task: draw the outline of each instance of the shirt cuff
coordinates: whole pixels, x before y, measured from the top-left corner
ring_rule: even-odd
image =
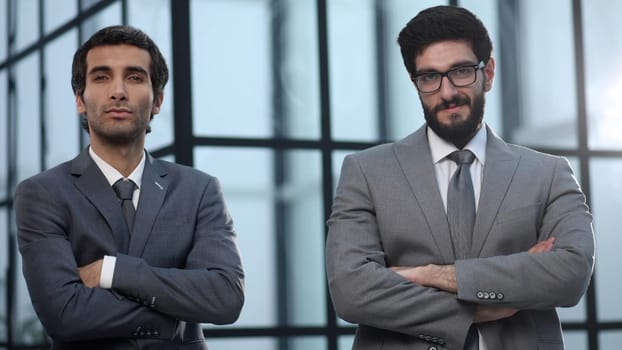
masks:
[[[102,268],[100,276],[100,288],[110,289],[112,286],[113,277],[114,273],[114,269],[116,264],[116,257],[110,256],[105,255],[103,259]]]

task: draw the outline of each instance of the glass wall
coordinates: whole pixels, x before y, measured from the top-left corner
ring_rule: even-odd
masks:
[[[497,69],[493,90],[487,94],[485,121],[505,140],[568,157],[584,189],[593,210],[598,252],[595,276],[589,292],[576,307],[561,310],[567,349],[607,350],[618,344],[622,330],[622,315],[615,291],[622,286],[615,273],[620,261],[615,248],[621,243],[615,221],[622,184],[622,131],[620,102],[622,73],[617,64],[622,58],[622,41],[616,26],[622,4],[615,1],[559,0],[551,3],[533,0],[424,0],[0,0],[0,213],[0,349],[46,344],[47,338],[33,311],[21,273],[20,256],[16,249],[12,193],[19,181],[71,158],[88,144],[88,136],[81,130],[70,85],[70,65],[74,50],[90,35],[106,25],[125,23],[141,28],[157,42],[172,70],[161,113],[154,118],[146,149],[159,157],[184,163],[219,177],[235,224],[246,273],[246,302],[239,320],[232,326],[204,325],[211,349],[345,350],[352,347],[354,327],[334,314],[325,282],[324,259],[325,226],[343,158],[350,152],[404,137],[423,124],[420,101],[404,67],[396,40],[399,31],[421,8],[450,3],[467,7],[481,18],[492,36]]]

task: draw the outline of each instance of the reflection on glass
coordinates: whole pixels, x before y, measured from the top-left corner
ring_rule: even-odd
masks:
[[[17,64],[15,72],[16,92],[16,105],[15,110],[17,133],[17,180],[20,181],[41,171],[39,164],[41,158],[40,117],[39,108],[40,98],[39,75],[38,54],[35,53],[22,60]]]
[[[598,321],[621,321],[622,305],[619,301],[618,291],[622,289],[622,279],[619,278],[620,256],[619,249],[622,245],[622,239],[619,228],[620,209],[622,205],[622,197],[618,194],[622,193],[622,160],[614,159],[593,159],[590,164],[590,171],[592,175],[591,188],[592,210],[594,214],[594,225],[596,233],[596,246],[597,256],[594,277],[597,281],[596,296]]]
[[[8,34],[7,36],[4,30],[0,36],[0,62],[4,61],[7,56],[7,48]],[[8,19],[8,15],[7,11],[0,11],[0,28],[7,28]],[[7,9],[7,0],[0,0],[0,9]]]
[[[209,350],[221,350],[242,349],[265,350],[278,350],[278,340],[275,338],[247,338],[227,339],[223,339],[214,338],[206,340],[209,347]]]
[[[9,150],[9,138],[7,134],[8,127],[7,106],[0,107],[0,149],[5,150],[0,153],[0,200],[4,199],[8,192],[8,173],[9,169],[8,164],[8,154],[6,150]],[[0,98],[4,101],[8,101],[7,80],[7,70],[0,70]]]
[[[247,279],[246,283],[247,297],[242,315],[234,327],[288,325],[324,325],[326,318],[325,280],[323,266],[324,229],[321,190],[320,153],[316,151],[276,151],[261,149],[233,148],[199,148],[195,153],[197,168],[216,175],[222,183],[224,194],[235,224]]]
[[[587,336],[586,332],[578,331],[565,331],[563,337],[564,335],[564,342],[565,350],[583,350],[588,349],[588,345]],[[605,347],[601,347],[601,349],[610,349]]]
[[[55,40],[45,47],[45,54],[44,73],[47,81],[52,83],[53,88],[46,88],[44,95],[45,130],[46,136],[45,166],[48,168],[75,157],[81,148],[79,136],[82,131],[75,105],[75,99],[70,85],[71,73],[71,64],[77,41],[77,30],[73,29]]]
[[[275,125],[274,113],[272,99],[271,48],[273,44],[270,29],[271,14],[268,0],[246,1],[216,0],[212,1],[191,1],[191,22],[193,126],[195,135],[253,137],[267,137],[272,136]]]
[[[12,19],[16,25],[15,28],[15,52],[25,48],[30,45],[34,44],[38,38],[38,28],[39,0],[23,0],[21,1],[12,1],[13,6],[17,6],[16,11],[16,17]],[[5,35],[5,26],[2,31],[2,35]],[[7,9],[6,4],[2,11],[3,12]]]
[[[4,253],[8,251],[7,243],[8,241],[8,224],[7,219],[8,215],[8,211],[6,207],[0,207],[0,252],[4,252],[0,256],[0,271],[8,271],[8,254]],[[7,274],[5,273],[0,274],[0,342],[7,341],[7,330],[5,321],[7,318],[6,300],[7,296]]]
[[[338,338],[338,349],[341,350],[348,350],[352,349],[353,342],[354,340],[354,336],[342,336]]]
[[[622,331],[615,330],[613,331],[601,331],[599,334],[599,345],[600,349],[615,349],[619,348],[622,343]]]
[[[588,142],[591,148],[600,149],[622,149],[622,120],[621,116],[622,104],[622,68],[619,64],[622,60],[622,38],[619,34],[620,13],[622,12],[622,2],[616,1],[584,1],[581,6],[583,13],[583,29],[585,52],[585,72],[589,134]]]
[[[56,29],[75,16],[76,16],[78,8],[78,2],[74,0],[43,0],[44,29],[46,33],[48,33]]]
[[[331,76],[330,83],[330,90],[332,139],[363,140],[373,141],[379,139],[378,128],[378,117],[377,100],[379,88],[377,79],[376,44],[375,34],[377,30],[374,20],[374,2],[370,0],[328,1],[329,57],[329,64]]]
[[[83,39],[85,40],[95,33],[98,30],[111,25],[117,25],[121,23],[121,2],[117,2],[105,8],[105,9],[93,16],[88,18],[82,25],[82,31]],[[84,10],[89,7],[96,0],[82,1]]]

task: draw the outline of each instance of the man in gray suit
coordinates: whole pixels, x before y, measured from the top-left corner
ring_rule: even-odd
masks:
[[[448,6],[439,6],[422,11],[401,31],[398,40],[408,73],[418,91],[427,124],[400,141],[375,147],[345,157],[328,228],[326,259],[329,288],[337,314],[347,321],[358,324],[353,348],[375,350],[414,349],[464,349],[513,350],[564,349],[562,333],[555,307],[576,305],[588,287],[594,264],[594,241],[590,214],[583,195],[565,159],[505,143],[483,123],[485,93],[491,89],[496,63],[491,56],[492,44],[482,23],[466,9]],[[456,151],[469,157],[466,167],[447,158]],[[457,168],[466,176],[466,192],[452,188],[459,177]],[[473,207],[470,219],[467,207]]]
[[[168,69],[159,49],[144,32],[127,26],[111,26],[98,31],[74,54],[72,81],[77,107],[90,138],[90,145],[74,159],[23,181],[17,188],[15,199],[19,246],[22,255],[23,271],[35,311],[53,342],[52,349],[207,349],[200,323],[228,324],[237,319],[244,301],[243,272],[232,221],[224,202],[218,179],[194,169],[153,158],[144,150],[145,135],[150,131],[150,121],[161,108],[164,87],[168,79]],[[129,185],[128,194],[123,195],[117,183]]]

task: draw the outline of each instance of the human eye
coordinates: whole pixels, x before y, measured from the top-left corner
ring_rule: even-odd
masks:
[[[140,82],[144,81],[144,79],[141,75],[137,74],[133,74],[128,76],[128,80],[135,82]]]
[[[429,83],[437,81],[439,76],[439,73],[433,72],[428,72],[426,73],[422,73],[418,75],[417,76],[417,80],[422,83]]]
[[[103,74],[97,74],[92,76],[92,80],[96,82],[100,82],[104,81],[108,79],[108,76]]]
[[[450,72],[454,75],[453,76],[457,78],[470,77],[474,71],[473,67],[469,66],[465,66],[461,67],[457,67]]]

